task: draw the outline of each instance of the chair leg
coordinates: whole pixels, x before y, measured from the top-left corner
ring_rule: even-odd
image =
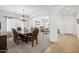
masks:
[[[17,39],[15,37],[15,43],[17,43]]]
[[[13,41],[15,41],[15,38],[13,36]]]
[[[28,40],[26,38],[25,43],[29,44],[28,43]]]
[[[19,43],[19,39],[18,38],[16,42],[18,46]]]
[[[28,45],[28,43],[29,37],[24,38],[27,40],[25,40]]]
[[[36,43],[38,46],[38,40],[36,36]]]
[[[34,40],[32,40],[32,47],[34,47]]]

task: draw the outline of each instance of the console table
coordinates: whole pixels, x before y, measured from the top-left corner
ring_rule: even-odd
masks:
[[[0,52],[6,52],[7,50],[7,36],[5,35],[0,35]]]

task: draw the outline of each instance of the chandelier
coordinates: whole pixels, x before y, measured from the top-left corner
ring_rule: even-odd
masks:
[[[27,20],[27,18],[24,14],[25,10],[23,8],[22,12],[23,10],[23,14],[20,18],[20,20],[25,21]]]

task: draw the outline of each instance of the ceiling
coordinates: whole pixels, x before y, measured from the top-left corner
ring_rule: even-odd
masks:
[[[39,15],[40,14],[44,14],[44,15],[48,14],[47,10],[48,12],[48,6],[44,5],[0,5],[0,10],[6,11],[11,13],[19,15],[23,15],[23,8],[25,10],[24,13],[26,16],[36,15],[34,14],[38,15],[37,14]]]
[[[25,10],[24,13],[24,15],[28,16],[33,17],[41,15],[49,15],[49,6],[47,5],[0,5],[0,10],[1,10],[12,13],[18,15],[23,15],[23,8]],[[52,5],[51,5],[53,9],[54,7],[57,12],[58,13],[63,14],[61,13],[68,14],[74,13],[75,9],[78,9],[79,7],[79,6],[75,5],[77,6],[71,5],[73,6],[67,5],[69,6],[61,5],[54,5],[56,6]]]

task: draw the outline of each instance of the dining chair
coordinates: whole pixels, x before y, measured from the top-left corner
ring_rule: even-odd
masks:
[[[32,47],[34,47],[34,42],[36,39],[36,44],[38,44],[38,38],[37,38],[39,31],[37,28],[33,28],[35,29],[30,33],[25,34],[28,35],[28,41],[31,41],[32,43]]]
[[[18,46],[20,40],[28,44],[27,40],[28,38],[26,34],[26,36],[23,34],[18,32],[14,29],[12,27],[13,35],[14,33],[13,40]]]
[[[19,42],[19,36],[18,38],[17,31],[13,28],[12,27],[13,36],[13,40],[18,46]]]

